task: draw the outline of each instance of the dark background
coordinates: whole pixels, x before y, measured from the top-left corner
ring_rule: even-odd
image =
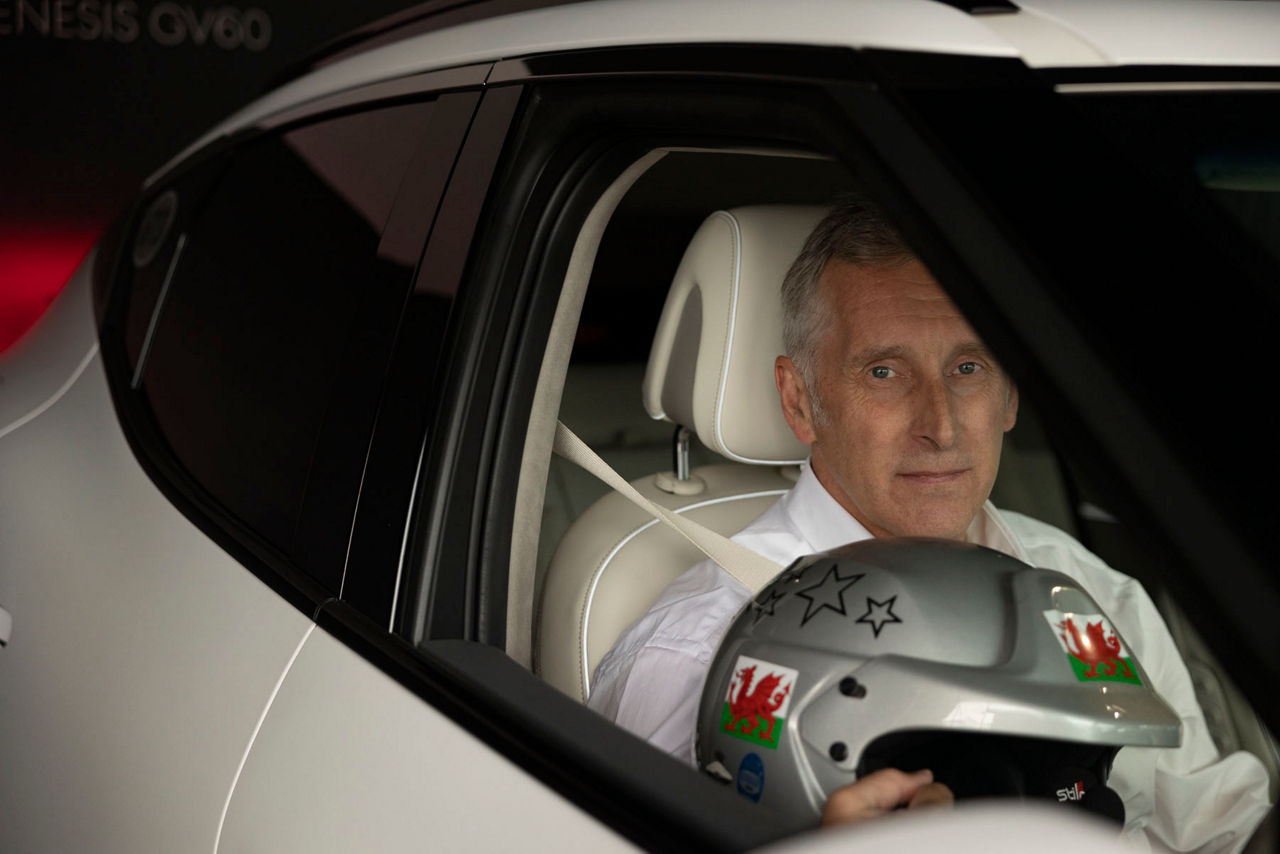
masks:
[[[41,314],[111,220],[123,211],[144,179],[218,121],[267,90],[307,58],[348,31],[413,5],[412,0],[364,0],[360,3],[254,0],[233,7],[220,0],[0,0],[0,353],[9,347]],[[438,0],[429,6],[460,5]]]

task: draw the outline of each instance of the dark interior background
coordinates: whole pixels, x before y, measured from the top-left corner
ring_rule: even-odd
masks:
[[[201,0],[0,0],[0,233],[0,353],[6,349],[40,316],[110,221],[127,206],[142,180],[218,121],[267,90],[316,52],[349,31],[410,7],[413,0],[367,0],[359,4],[322,0],[248,0],[231,5]],[[440,8],[475,14],[483,4],[436,0],[411,11]]]

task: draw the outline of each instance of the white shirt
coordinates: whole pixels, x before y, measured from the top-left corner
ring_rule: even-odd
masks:
[[[1124,800],[1126,819],[1124,834],[1136,842],[1152,841],[1175,850],[1229,851],[1241,848],[1269,809],[1267,772],[1256,758],[1243,750],[1220,758],[1209,734],[1186,668],[1158,611],[1139,582],[1112,569],[1063,531],[1019,514],[1000,511],[988,501],[970,527],[967,539],[1005,553],[1034,566],[1055,569],[1076,579],[1101,607],[1149,675],[1156,691],[1176,710],[1182,721],[1182,746],[1176,749],[1126,747],[1118,753],[1108,783]],[[698,704],[707,673],[719,643],[734,617],[753,594],[714,562],[705,559],[670,584],[647,613],[625,631],[595,669],[589,706],[660,748],[692,764]],[[837,503],[805,464],[796,486],[734,538],[737,542],[785,566],[798,557],[871,537],[870,533]]]

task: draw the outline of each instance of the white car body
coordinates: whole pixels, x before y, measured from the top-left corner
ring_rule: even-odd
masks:
[[[0,660],[0,844],[4,851],[395,851],[425,848],[484,850],[621,850],[638,844],[454,719],[456,704],[428,702],[266,584],[173,504],[142,466],[117,417],[93,308],[92,281],[100,256],[91,255],[41,322],[0,363],[0,606],[13,620]],[[1018,1],[1019,12],[977,16],[929,0],[806,0],[732,3],[602,0],[488,18],[386,44],[313,71],[243,108],[149,180],[152,187],[195,152],[283,114],[373,84],[505,59],[635,45],[759,44],[879,49],[1019,59],[1034,68],[1201,64],[1280,67],[1280,4],[1163,2],[1157,9],[1139,3]],[[872,850],[899,850],[929,836],[929,822],[883,830]],[[1016,850],[1018,836],[950,846],[964,850]],[[965,831],[981,838],[1012,819],[989,813]]]

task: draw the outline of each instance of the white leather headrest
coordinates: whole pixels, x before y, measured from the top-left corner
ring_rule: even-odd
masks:
[[[797,440],[783,417],[774,380],[774,358],[782,353],[781,282],[808,236],[827,210],[820,206],[760,205],[715,212],[703,223],[691,241],[676,272],[657,330],[643,385],[643,403],[649,415],[694,429],[703,445],[734,461],[763,464],[798,463],[808,457],[808,447]]]

